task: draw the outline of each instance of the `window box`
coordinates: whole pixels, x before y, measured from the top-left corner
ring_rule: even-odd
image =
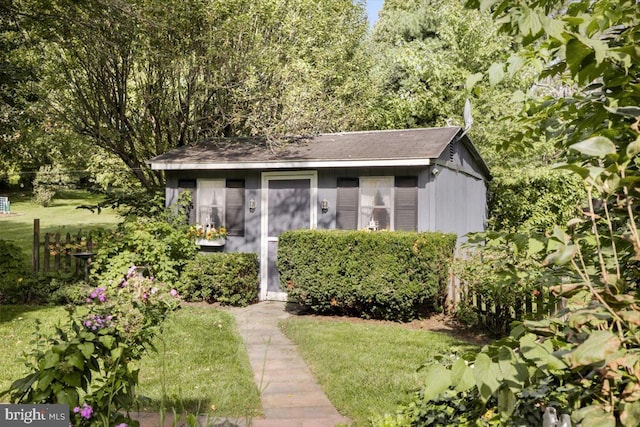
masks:
[[[225,245],[226,243],[226,238],[219,238],[215,239],[210,239],[212,240],[204,239],[197,239],[196,242],[199,246],[207,246],[220,247]]]

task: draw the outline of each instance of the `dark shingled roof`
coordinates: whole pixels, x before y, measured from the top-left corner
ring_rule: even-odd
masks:
[[[437,159],[449,144],[463,130],[458,127],[349,132],[290,138],[284,143],[271,146],[262,138],[220,138],[192,146],[182,147],[158,156],[149,161],[153,169],[219,169],[248,167],[252,168],[259,164],[268,168],[270,164],[277,164],[282,167],[289,163],[294,167],[298,167],[302,164],[311,164],[316,167],[321,167],[323,163],[350,162],[379,162],[406,160]],[[486,166],[467,137],[463,138],[464,142],[468,147],[485,170]]]

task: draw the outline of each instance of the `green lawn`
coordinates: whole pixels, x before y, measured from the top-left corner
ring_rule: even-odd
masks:
[[[140,380],[139,393],[145,397],[142,409],[158,411],[163,403],[163,388],[167,391],[164,406],[169,414],[175,406],[176,413],[207,413],[214,417],[226,417],[242,419],[259,414],[261,410],[259,395],[242,341],[237,332],[234,319],[230,314],[207,308],[186,307],[173,314],[166,322],[162,337],[156,340],[157,354],[152,353],[140,362]],[[20,306],[0,306],[0,391],[8,388],[13,381],[27,374],[20,360],[24,351],[28,350],[37,319],[41,320],[43,330],[52,330],[56,324],[66,319],[66,313],[63,307]]]
[[[350,418],[359,426],[368,425],[371,418],[386,413],[394,413],[398,404],[406,403],[411,397],[411,393],[422,386],[422,376],[418,368],[437,354],[448,353],[455,347],[471,349],[472,346],[441,333],[403,328],[399,325],[368,323],[359,323],[300,317],[292,317],[282,322],[281,327],[286,335],[297,345],[300,352],[329,398],[339,411]]]
[[[23,251],[30,260],[33,237],[33,225],[34,219],[40,219],[41,233],[58,231],[76,233],[81,229],[104,228],[112,228],[123,219],[114,210],[105,208],[100,214],[94,213],[86,209],[77,209],[76,206],[83,205],[93,205],[102,200],[102,196],[79,190],[68,190],[59,193],[53,201],[52,205],[45,208],[31,201],[31,193],[12,193],[8,194],[11,204],[11,215],[0,215],[0,239],[14,241]]]

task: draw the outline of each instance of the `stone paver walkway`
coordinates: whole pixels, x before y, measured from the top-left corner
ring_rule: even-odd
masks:
[[[279,329],[278,322],[290,316],[284,302],[268,301],[243,308],[235,308],[230,310],[236,319],[240,334],[245,343],[256,383],[261,391],[261,397],[265,418],[251,420],[254,427],[332,427],[338,424],[348,424],[349,420],[339,414],[330,402],[316,381],[311,372],[293,344]]]
[[[226,421],[210,421],[202,417],[198,420],[201,427],[223,426],[234,427],[333,427],[338,424],[347,425],[351,422],[337,412],[320,387],[294,345],[279,329],[278,322],[290,316],[286,309],[286,302],[266,301],[243,308],[230,308],[225,310],[234,315],[241,336],[246,346],[256,383],[261,393],[264,418],[255,418],[249,421],[240,420]],[[160,427],[161,423],[158,414],[137,413],[134,418],[140,421],[141,427]],[[168,414],[164,426],[178,426],[185,425],[180,422],[175,423],[172,416]]]

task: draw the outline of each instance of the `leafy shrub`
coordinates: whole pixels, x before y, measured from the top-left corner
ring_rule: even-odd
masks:
[[[152,275],[163,282],[176,283],[187,262],[195,257],[198,248],[194,241],[186,235],[188,226],[184,212],[176,213],[168,209],[156,217],[146,217],[130,216],[113,231],[105,236],[101,241],[95,257],[92,263],[93,274],[104,280],[115,280],[125,274],[130,265],[149,266]]]
[[[40,167],[33,181],[34,201],[44,207],[48,207],[53,199],[57,191],[63,189],[71,188],[75,186],[74,178],[66,171],[62,169],[59,165],[53,166],[48,165]]]
[[[462,286],[462,298],[455,310],[455,315],[458,320],[470,327],[483,326],[490,334],[498,336],[508,334],[511,322],[515,320],[522,320],[524,313],[524,304],[527,299],[532,300],[540,293],[546,294],[545,289],[540,282],[542,275],[542,257],[537,257],[530,250],[543,244],[522,234],[489,232],[472,234],[463,248],[469,249],[462,256],[455,259],[453,269]],[[478,308],[472,301],[473,296],[481,297],[485,309]],[[536,243],[529,248],[529,241]]]
[[[133,366],[133,362],[139,360],[151,346],[152,339],[161,329],[163,321],[169,313],[178,307],[177,292],[154,280],[137,275],[135,269],[131,269],[123,281],[115,283],[106,283],[85,296],[87,304],[83,310],[75,311],[71,308],[67,327],[60,327],[50,336],[37,335],[35,348],[31,351],[26,362],[30,374],[14,382],[9,389],[0,395],[10,394],[12,403],[51,403],[66,404],[73,409],[70,421],[76,426],[114,425],[123,423],[137,425],[128,415],[136,400],[135,388],[138,382],[138,370]]]
[[[15,243],[5,240],[0,240],[0,303],[20,304],[24,303],[41,302],[43,297],[47,296],[47,290],[43,288],[44,283],[37,280],[30,272],[21,250]]]
[[[286,232],[279,237],[277,265],[281,276],[281,284],[287,291],[290,299],[300,303],[319,313],[330,313],[396,320],[413,319],[429,311],[441,308],[446,294],[446,286],[456,241],[456,235],[438,233],[335,231],[302,230]]]
[[[181,277],[179,289],[184,299],[192,301],[203,300],[211,303],[216,301],[226,305],[245,306],[257,300],[259,281],[259,264],[257,254],[251,253],[211,253],[211,254],[198,254],[195,259],[187,264]]]
[[[564,224],[574,216],[578,207],[585,203],[586,193],[579,178],[565,173],[547,169],[521,170],[516,174],[495,177],[490,183],[490,189],[489,210],[491,214],[489,220],[489,229],[500,230],[511,232],[520,231],[532,231],[543,232],[552,228],[554,224]]]
[[[83,281],[73,281],[59,280],[55,278],[51,280],[50,287],[52,290],[48,299],[49,303],[62,305],[66,304],[81,305],[85,303],[91,288],[92,287]]]

